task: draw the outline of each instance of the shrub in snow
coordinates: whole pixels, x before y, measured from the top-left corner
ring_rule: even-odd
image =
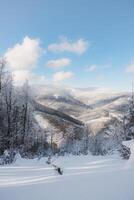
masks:
[[[121,145],[120,149],[119,150],[120,154],[122,158],[128,160],[130,157],[131,153],[130,148],[125,146],[126,145]]]
[[[0,164],[4,165],[5,164],[10,164],[16,161],[15,160],[16,151],[12,150],[13,151],[9,150],[5,150],[3,154],[3,156],[1,156],[1,160]]]

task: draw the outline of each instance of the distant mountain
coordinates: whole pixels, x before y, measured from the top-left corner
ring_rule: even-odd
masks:
[[[67,140],[71,136],[68,136],[74,134],[76,139],[77,133],[80,137],[79,138],[83,137],[83,132],[88,132],[91,141],[89,149],[95,154],[99,151],[102,155],[105,152],[112,151],[118,147],[119,150],[121,147],[121,142],[117,141],[113,135],[114,131],[122,135],[121,130],[120,122],[124,114],[128,109],[130,94],[125,92],[120,92],[122,93],[107,90],[102,88],[84,88],[86,89],[65,87],[65,88],[53,85],[46,85],[34,90],[36,91],[36,100],[40,106],[36,110],[37,118],[36,118],[38,122],[40,118],[42,123],[47,124],[47,129],[50,131],[49,129],[54,130],[54,136],[56,145],[63,145],[63,138]],[[75,144],[71,145],[70,149],[75,149],[78,141],[76,140]],[[97,149],[95,148],[96,144],[92,144],[97,141]],[[78,130],[75,132],[76,128]]]

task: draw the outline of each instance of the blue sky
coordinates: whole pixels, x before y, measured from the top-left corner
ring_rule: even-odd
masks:
[[[61,84],[65,84],[77,87],[84,87],[97,86],[106,87],[123,90],[131,90],[131,83],[134,77],[134,1],[132,0],[49,0],[3,0],[5,1],[0,0],[0,27],[0,56],[6,55],[9,65],[18,78],[17,80],[25,78],[25,74],[35,81],[39,82],[40,76],[42,81],[52,82]],[[30,46],[31,50],[27,49],[29,44]],[[23,61],[20,57],[20,53],[23,57]],[[20,65],[23,63],[24,67]],[[24,73],[23,77],[20,76]]]

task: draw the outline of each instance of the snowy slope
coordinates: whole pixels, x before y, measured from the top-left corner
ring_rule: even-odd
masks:
[[[32,160],[26,160],[19,158],[14,165],[0,167],[0,199],[3,200],[45,200],[56,200],[54,199],[63,200],[104,200],[133,200],[134,198],[133,186],[134,174],[134,167],[130,169],[126,168],[125,167],[128,161],[122,160],[117,156],[104,157],[98,156],[71,156],[67,157],[67,156],[57,158],[53,158],[55,164],[62,166],[64,170],[64,174],[61,176],[56,173],[53,168],[45,163],[46,160],[43,158],[38,161],[36,159]]]

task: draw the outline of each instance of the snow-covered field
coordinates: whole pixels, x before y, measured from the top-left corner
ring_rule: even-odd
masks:
[[[133,164],[134,162],[123,160],[116,155],[103,157],[101,156],[93,156],[89,155],[87,156],[68,156],[56,158],[57,157],[53,158],[54,164],[56,164],[64,169],[64,172],[62,176],[57,174],[55,170],[50,166],[46,164],[45,157],[40,160],[35,159],[33,160],[26,160],[19,158],[14,165],[4,166],[0,167],[0,200],[62,200],[128,200],[134,200],[134,168]],[[131,157],[131,161],[134,159]]]

